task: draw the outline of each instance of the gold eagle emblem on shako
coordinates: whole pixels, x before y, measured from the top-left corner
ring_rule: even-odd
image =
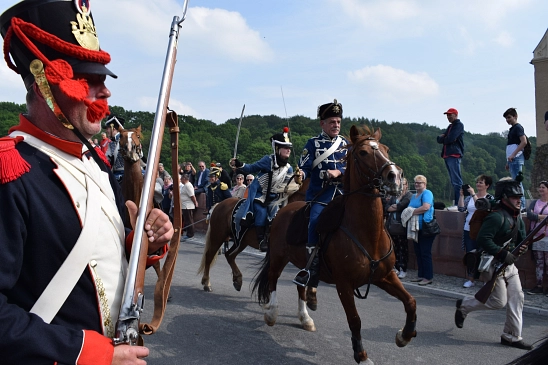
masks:
[[[74,4],[78,11],[78,14],[76,15],[77,21],[71,21],[72,32],[74,35],[78,43],[84,48],[95,51],[100,51],[99,42],[93,21],[90,15],[91,12],[89,0],[74,0]]]
[[[332,108],[333,112],[337,114],[340,113],[340,109],[341,110],[338,101],[337,103],[337,99],[334,99],[334,104]]]

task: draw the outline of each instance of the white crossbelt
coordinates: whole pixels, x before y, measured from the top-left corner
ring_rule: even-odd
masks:
[[[326,159],[329,155],[333,154],[340,145],[340,144],[342,140],[340,136],[337,136],[331,147],[319,156],[313,161],[312,168],[313,169],[321,162]]]
[[[86,175],[85,177],[88,190],[87,207],[83,229],[76,243],[66,259],[37,301],[30,311],[43,319],[45,323],[50,323],[58,312],[76,285],[86,267],[95,247],[95,243],[94,234],[100,229],[97,218],[101,213],[100,205],[96,203],[101,199],[99,187]]]

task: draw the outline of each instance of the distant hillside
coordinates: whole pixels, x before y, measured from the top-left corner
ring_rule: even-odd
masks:
[[[391,159],[404,169],[406,176],[411,179],[418,174],[426,175],[428,181],[428,188],[433,191],[436,201],[448,202],[452,190],[444,162],[440,155],[441,147],[436,141],[436,137],[445,130],[424,124],[389,123],[365,118],[344,118],[342,124],[342,134],[347,135],[351,125],[366,125],[372,128],[380,128],[383,136],[381,142],[389,146]],[[243,118],[238,145],[238,158],[245,162],[254,162],[266,154],[271,153],[270,136],[288,126],[295,153],[290,161],[294,166],[307,140],[321,131],[317,120],[302,116],[293,116],[288,120],[272,115],[268,116],[250,115]],[[180,129],[179,161],[191,161],[195,164],[200,160],[221,162],[226,165],[233,153],[236,134],[239,118],[231,119],[222,124],[218,125],[208,120],[197,119],[191,116],[180,116]],[[465,133],[465,155],[462,166],[464,182],[473,185],[476,175],[485,174],[493,176],[494,181],[508,175],[505,166],[506,131],[484,135]],[[141,125],[145,135],[144,144],[148,146],[154,117],[153,113],[126,110],[118,106],[111,106],[111,112],[126,118],[126,129]],[[26,110],[26,106],[7,102],[0,102],[0,135],[5,135],[10,127],[18,123],[18,115]],[[534,155],[525,163],[525,179],[524,183],[526,190],[530,188],[530,175],[535,155],[536,137],[530,137]],[[170,163],[169,134],[165,131],[161,158],[164,163]]]

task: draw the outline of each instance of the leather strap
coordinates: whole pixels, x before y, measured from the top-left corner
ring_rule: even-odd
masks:
[[[164,316],[177,257],[181,234],[181,227],[183,227],[179,184],[180,180],[178,172],[178,142],[179,138],[178,115],[173,111],[169,111],[166,118],[166,122],[169,128],[171,139],[172,171],[173,181],[173,199],[174,203],[173,212],[174,218],[173,223],[174,233],[162,268],[158,262],[153,266],[158,276],[155,288],[154,295],[154,311],[150,323],[140,323],[140,333],[148,335],[155,333],[161,324]]]

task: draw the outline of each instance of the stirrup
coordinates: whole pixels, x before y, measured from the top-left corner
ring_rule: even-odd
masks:
[[[311,275],[309,270],[305,269],[301,269],[296,275],[292,282],[296,284],[303,287],[306,287],[310,279]],[[304,275],[300,274],[304,273]]]

